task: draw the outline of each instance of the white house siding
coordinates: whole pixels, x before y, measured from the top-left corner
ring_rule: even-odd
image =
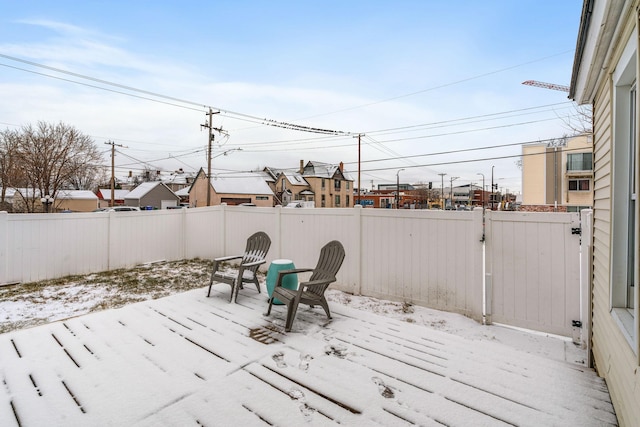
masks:
[[[640,371],[638,367],[638,358],[623,335],[619,326],[611,314],[611,291],[612,181],[612,117],[613,82],[609,73],[599,84],[594,103],[594,225],[593,249],[594,253],[593,268],[593,334],[592,343],[594,360],[598,373],[606,379],[620,424],[628,426],[635,425],[640,418]],[[628,39],[631,35],[636,17],[629,14],[624,36],[620,38],[613,59],[609,65],[609,70],[613,70]]]

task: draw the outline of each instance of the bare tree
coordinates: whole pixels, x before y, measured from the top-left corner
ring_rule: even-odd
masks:
[[[590,105],[575,105],[575,114],[566,117],[562,119],[566,127],[570,130],[573,135],[588,135],[592,134],[593,128],[593,119],[592,110]]]
[[[34,212],[37,204],[36,199],[47,194],[54,196],[61,189],[77,188],[80,184],[84,184],[87,175],[96,174],[102,160],[102,156],[91,138],[72,127],[61,123],[54,125],[39,121],[36,126],[28,125],[22,128],[19,134],[18,157],[20,167],[23,173],[22,182],[15,184],[27,189],[28,195],[23,194],[27,212]]]
[[[21,180],[21,174],[22,170],[19,166],[18,161],[19,133],[8,129],[0,132],[0,209],[7,209],[6,202],[6,193],[7,189],[12,187]]]

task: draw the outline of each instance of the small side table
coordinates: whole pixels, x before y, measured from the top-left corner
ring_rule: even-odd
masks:
[[[277,281],[279,271],[284,270],[295,269],[295,266],[292,260],[286,259],[277,259],[272,261],[269,267],[266,279],[266,284],[269,297],[270,299],[272,295]],[[284,276],[282,283],[283,287],[294,290],[298,288],[298,281],[297,274],[291,274]],[[282,305],[283,303],[276,298],[272,303],[276,305]]]

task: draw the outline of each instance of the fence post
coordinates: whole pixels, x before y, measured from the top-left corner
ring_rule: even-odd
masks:
[[[473,263],[473,269],[471,272],[472,279],[470,284],[471,288],[468,291],[471,296],[471,306],[466,309],[470,309],[471,317],[476,321],[481,322],[483,317],[483,304],[484,300],[483,289],[484,273],[485,269],[483,261],[483,235],[484,231],[483,222],[483,208],[474,208],[472,212],[473,235],[471,244],[473,249],[472,255]]]
[[[489,210],[485,210],[485,239],[483,243],[484,249],[484,299],[483,322],[486,325],[492,325],[492,298],[493,294],[492,281],[492,268],[493,264],[492,253],[492,221],[493,211]]]
[[[0,286],[8,282],[8,244],[9,246],[8,237],[8,213],[5,211],[1,211],[0,214]]]
[[[362,245],[362,211],[363,207],[360,203],[354,206],[354,213],[356,236],[356,248],[354,248],[354,254],[357,258],[357,263],[356,278],[357,282],[355,285],[355,295],[361,295],[362,277],[363,254]]]
[[[593,211],[590,209],[581,210],[581,233],[580,256],[581,260],[580,265],[580,303],[581,341],[582,347],[587,349],[587,366],[592,367],[591,348],[591,333],[592,313],[591,309],[592,303],[592,297],[591,288],[593,257],[592,253],[593,231]]]
[[[227,208],[227,204],[228,203],[224,202],[220,205],[222,212],[221,214],[222,218],[222,228],[221,226],[223,236],[221,236],[223,244],[222,253],[226,255],[227,253],[228,255],[227,248],[227,243],[226,239],[227,235],[227,222],[226,218]]]
[[[276,252],[274,259],[278,259],[282,258],[282,231],[282,205],[276,205],[275,208],[274,220],[275,222],[275,234],[274,239],[276,240],[274,245]]]

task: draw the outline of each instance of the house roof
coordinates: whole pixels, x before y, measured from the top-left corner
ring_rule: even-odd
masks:
[[[265,195],[273,195],[272,191],[268,185],[262,177],[252,176],[245,176],[241,177],[213,177],[210,181],[214,189],[217,194],[242,194]]]
[[[354,180],[344,169],[340,170],[340,166],[316,161],[308,161],[303,170],[303,176],[313,177],[328,178],[334,178],[336,174],[341,175],[345,179],[350,180]]]
[[[282,172],[281,175],[283,175],[286,180],[292,185],[300,185],[305,186],[309,185],[307,181],[304,179],[303,175],[298,172],[292,172],[288,171],[286,172]]]
[[[90,190],[59,190],[54,199],[78,200],[98,200],[98,196]]]
[[[130,192],[129,190],[115,189],[114,190],[114,199],[117,200],[124,200],[125,196]],[[111,197],[111,190],[109,189],[99,189],[98,192],[98,197],[102,196],[103,199],[110,199]]]
[[[160,185],[164,187],[169,191],[173,193],[165,184],[159,181],[152,182],[144,182],[139,185],[125,196],[125,199],[137,199],[139,200],[155,188]]]
[[[184,187],[179,190],[173,192],[178,196],[183,197],[184,197],[189,195],[189,191],[190,187]]]

